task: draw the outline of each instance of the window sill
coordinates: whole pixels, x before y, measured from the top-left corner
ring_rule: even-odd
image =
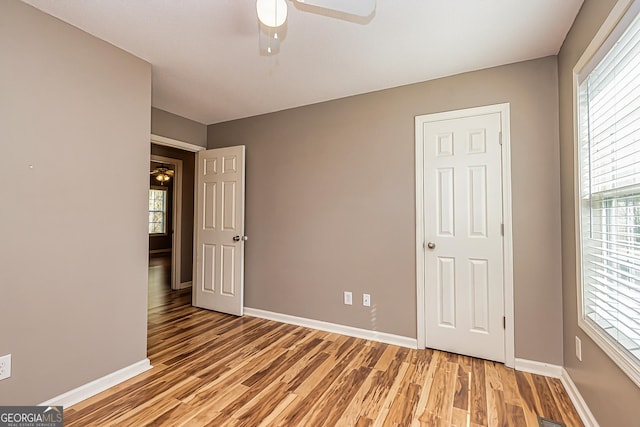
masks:
[[[588,321],[580,317],[578,323],[580,327],[618,366],[639,388],[640,386],[640,366],[636,360],[622,351],[607,338],[607,336],[596,328]]]

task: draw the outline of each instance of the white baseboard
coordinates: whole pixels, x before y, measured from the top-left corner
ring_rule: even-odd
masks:
[[[316,320],[294,316],[257,309],[245,307],[244,314],[252,316],[280,322],[344,335],[359,338],[410,348],[417,348],[417,339],[381,332],[363,329],[342,325]]]
[[[146,371],[152,368],[149,359],[145,359],[107,375],[55,397],[40,404],[40,406],[58,406],[69,407],[129,379]]]
[[[515,369],[521,371],[556,378],[561,378],[563,367],[558,365],[551,364],[523,359],[515,358]]]
[[[560,379],[572,402],[586,427],[600,427],[596,419],[588,407],[575,384],[567,371],[563,367]]]
[[[587,405],[573,381],[566,370],[561,366],[523,359],[515,359],[515,369],[526,372],[560,379],[567,393],[582,421],[586,427],[600,427]]]
[[[187,281],[189,282],[183,282],[178,285],[177,289],[179,290],[188,288],[192,287],[192,281]]]

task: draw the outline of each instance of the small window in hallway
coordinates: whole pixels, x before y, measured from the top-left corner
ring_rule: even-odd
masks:
[[[166,234],[167,199],[167,189],[163,188],[151,188],[149,191],[149,234]]]

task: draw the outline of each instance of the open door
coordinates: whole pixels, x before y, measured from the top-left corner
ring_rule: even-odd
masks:
[[[241,316],[243,313],[244,267],[244,241],[248,238],[244,235],[245,145],[197,152],[196,157],[196,173],[195,258],[194,267],[193,306]]]

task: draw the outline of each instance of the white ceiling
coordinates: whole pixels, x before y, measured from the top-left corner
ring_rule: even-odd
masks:
[[[288,0],[289,14],[280,53],[272,57],[260,56],[258,48],[258,26],[254,0],[23,0],[34,6],[150,62],[153,68],[153,106],[207,124],[215,123],[432,79],[464,72],[556,54],[581,5],[583,0],[378,0],[375,14],[366,22],[352,22],[303,10]]]

